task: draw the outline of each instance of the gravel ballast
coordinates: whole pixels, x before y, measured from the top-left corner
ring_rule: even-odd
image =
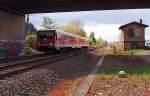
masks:
[[[11,78],[6,78],[5,80],[1,80],[0,83],[0,96],[46,96],[47,93],[45,92],[53,88],[58,81],[59,83],[59,79],[58,77],[54,72],[43,69],[34,69],[36,70],[32,70],[28,72],[25,72],[25,73],[14,76]]]
[[[54,90],[54,91],[51,89],[57,89],[56,86],[60,84],[64,81],[71,81],[78,80],[78,79],[86,77],[91,71],[94,67],[96,63],[99,58],[99,56],[97,56],[93,53],[89,54],[84,54],[70,58],[56,62],[52,63],[49,63],[45,66],[43,66],[37,69],[33,69],[28,71],[28,72],[21,73],[12,77],[6,78],[4,80],[0,80],[0,96],[51,96],[51,93],[56,93],[61,91],[59,90]],[[63,96],[62,93],[61,96]],[[71,87],[70,85],[69,88]],[[52,95],[55,96],[57,95]],[[62,88],[64,88],[63,86]]]

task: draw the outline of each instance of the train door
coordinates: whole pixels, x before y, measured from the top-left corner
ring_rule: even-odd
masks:
[[[55,30],[42,30],[38,31],[37,37],[38,41],[38,49],[42,49],[43,51],[49,49],[49,48],[53,48],[55,44]]]
[[[61,34],[57,32],[54,34],[56,34],[55,37],[56,35],[55,39],[56,37],[55,42],[55,47],[58,52],[60,50],[61,42]]]

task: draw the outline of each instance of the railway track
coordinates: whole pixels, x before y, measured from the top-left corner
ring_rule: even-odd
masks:
[[[34,54],[30,55],[20,56],[15,58],[12,56],[7,58],[7,63],[15,62],[29,59],[33,58],[42,57],[40,56],[45,56],[45,53],[37,53],[39,54]],[[4,61],[2,57],[0,57],[0,63],[4,63]],[[14,59],[15,59],[15,60],[14,61]]]
[[[83,50],[71,52],[67,53],[59,54],[51,56],[46,56],[34,58],[28,60],[24,60],[8,64],[7,64],[0,66],[0,79],[2,79],[6,77],[9,77],[15,75],[19,73],[26,72],[24,71],[30,70],[34,68],[37,68],[41,66],[47,65],[47,63],[50,63],[55,62],[61,60],[68,59],[66,58],[71,57],[79,55],[83,53],[88,52],[95,50],[96,49],[91,49],[87,50]]]

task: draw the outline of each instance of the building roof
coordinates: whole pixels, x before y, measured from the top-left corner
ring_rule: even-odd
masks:
[[[99,10],[105,10],[122,9],[129,9],[146,8],[150,8],[150,0],[1,0],[0,7],[0,9],[7,10],[11,11],[25,14],[40,13],[57,12],[77,11],[82,11]]]
[[[132,24],[136,24],[141,26],[145,28],[148,27],[149,27],[149,26],[135,21],[131,22],[127,24],[120,26],[119,29],[122,29]]]

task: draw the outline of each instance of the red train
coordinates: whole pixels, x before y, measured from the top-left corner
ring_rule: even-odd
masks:
[[[37,47],[39,51],[43,51],[46,52],[58,50],[58,51],[60,50],[64,50],[64,49],[66,50],[74,48],[88,48],[89,46],[89,44],[86,38],[72,34],[65,32],[54,30],[39,30],[37,34]]]

